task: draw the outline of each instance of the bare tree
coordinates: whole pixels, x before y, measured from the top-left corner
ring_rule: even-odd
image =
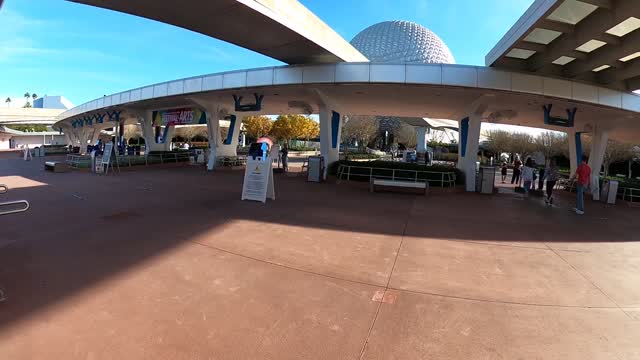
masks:
[[[515,152],[512,145],[512,135],[510,132],[503,130],[495,129],[493,130],[489,130],[484,133],[484,135],[487,139],[487,146],[488,150],[496,154],[499,159],[503,152]]]
[[[634,153],[634,146],[626,143],[623,143],[612,140],[609,140],[604,154],[603,164],[605,177],[609,175],[609,169],[612,164],[618,162],[627,161],[633,159]],[[593,171],[597,171],[594,168]]]
[[[379,130],[379,122],[377,118],[373,116],[350,115],[347,122],[345,124],[342,129],[342,137],[343,141],[355,139],[358,143],[359,150],[364,151],[367,145],[377,134]]]
[[[511,134],[511,150],[509,151],[519,154],[522,160],[524,160],[536,150],[536,145],[533,136],[527,133],[516,132]]]
[[[191,145],[193,138],[200,135],[207,137],[208,135],[206,126],[201,126],[192,125],[188,126],[184,126],[176,129],[176,135],[180,136],[186,139],[190,146]]]
[[[404,144],[408,148],[415,148],[417,145],[417,136],[415,127],[402,121],[398,129],[394,131],[394,135],[397,142]]]
[[[568,147],[567,135],[559,133],[550,131],[548,131],[538,135],[535,139],[535,146],[536,150],[541,152],[545,157],[545,159],[550,159],[555,156],[563,154]]]
[[[139,124],[129,124],[124,126],[124,137],[127,144],[130,139],[138,139],[142,136],[142,132]]]

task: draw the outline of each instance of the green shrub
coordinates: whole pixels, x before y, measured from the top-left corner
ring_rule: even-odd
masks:
[[[341,160],[332,164],[328,170],[329,174],[336,175],[339,165],[355,166],[377,168],[373,172],[373,176],[391,176],[391,169],[396,171],[396,176],[410,178],[416,175],[411,171],[426,171],[432,173],[418,173],[418,180],[440,181],[441,177],[439,173],[446,173],[451,172],[455,173],[456,185],[464,185],[464,177],[462,172],[458,169],[454,167],[439,165],[433,165],[431,166],[412,163],[385,161],[377,160],[365,163],[345,160]],[[368,181],[369,170],[353,168],[350,174],[352,180],[359,181]],[[406,173],[397,170],[408,170]]]
[[[348,153],[346,154],[345,155],[345,160],[350,160],[369,159],[378,159],[382,156],[376,154],[364,153]]]

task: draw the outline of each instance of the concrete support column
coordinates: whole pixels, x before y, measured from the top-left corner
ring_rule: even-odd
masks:
[[[592,192],[593,200],[599,201],[600,197],[600,190],[599,183],[600,173],[603,163],[608,140],[608,131],[606,130],[596,128],[593,133],[592,139],[591,150],[589,160],[589,165],[592,170],[591,188]]]
[[[479,141],[482,117],[478,114],[472,113],[470,116],[464,119],[459,122],[459,132],[460,136],[459,143],[459,156],[458,168],[464,172],[465,176],[465,185],[466,191],[471,192],[475,191],[476,179],[476,168],[478,159],[477,155],[479,146]]]
[[[324,158],[325,166],[325,179],[326,177],[328,167],[333,163],[339,160],[339,150],[342,122],[341,116],[338,112],[331,110],[325,105],[320,105],[319,109],[320,109],[319,115],[320,121],[320,144],[321,154]]]
[[[160,126],[155,126],[154,129],[154,135],[155,143],[159,143],[161,142],[160,139],[162,135],[162,127]]]
[[[417,152],[420,153],[425,153],[427,149],[427,139],[426,139],[428,132],[428,128],[426,127],[418,127],[417,130]]]
[[[139,116],[139,121],[142,129],[143,137],[145,140],[145,155],[152,151],[164,151],[164,144],[159,144],[156,142],[155,129],[152,122],[152,112],[147,110],[144,114]]]
[[[101,131],[102,130],[95,128],[97,129],[94,129],[90,139],[90,145],[95,145],[97,142],[99,138]]]
[[[210,109],[206,109],[207,126],[209,147],[210,147],[209,160],[207,165],[207,169],[211,171],[215,168],[216,164],[216,158],[218,155],[217,148],[221,142],[220,138],[219,123],[219,113],[216,107]]]
[[[163,147],[164,151],[168,151],[172,150],[170,149],[172,141],[175,131],[175,126],[166,126],[163,132],[162,141],[161,145],[163,145]]]
[[[218,143],[218,146],[216,151],[218,156],[237,156],[237,151],[239,135],[242,121],[241,117],[234,114],[230,115],[230,125],[229,130],[227,136],[223,141]]]
[[[91,137],[89,133],[90,129],[84,128],[78,132],[80,154],[87,154],[87,149],[88,143]]]
[[[569,147],[570,171],[573,176],[577,170],[577,168],[582,158],[582,148],[581,133],[573,131],[568,131],[567,135]]]

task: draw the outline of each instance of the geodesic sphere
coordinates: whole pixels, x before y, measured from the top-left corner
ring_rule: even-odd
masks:
[[[351,44],[372,62],[379,63],[395,63],[399,64],[410,63],[434,63],[455,64],[455,60],[446,44],[434,33],[425,27],[415,23],[406,21],[388,21],[373,25],[362,31],[353,38]]]

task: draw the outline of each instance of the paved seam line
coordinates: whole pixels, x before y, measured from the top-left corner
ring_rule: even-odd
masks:
[[[359,359],[362,360],[365,354],[366,348],[369,342],[370,337],[380,312],[383,301],[386,294],[389,288],[390,282],[398,260],[399,256],[404,240],[409,221],[411,217],[411,212],[415,206],[416,200],[414,199],[410,207],[406,217],[404,225],[400,242],[396,251],[396,256],[395,256],[391,271],[390,271],[386,286],[385,285],[383,296],[378,305],[377,309],[361,350]]]
[[[546,241],[544,244],[558,257],[571,267],[575,271],[589,283],[595,288],[599,291],[621,311],[626,315],[630,317],[620,306],[618,303],[607,294],[589,278],[584,274],[580,271],[572,264],[567,260],[551,247],[546,244]]]
[[[402,292],[406,292],[437,297],[457,299],[467,301],[484,302],[511,305],[566,308],[593,309],[618,309],[623,310],[619,305],[613,306],[591,306],[569,305],[546,304],[528,303],[486,299],[482,299],[467,297],[434,293],[423,291],[398,288],[387,286],[349,279],[341,278],[336,276],[314,272],[264,260],[241,254],[196,241],[190,241],[191,243],[218,251],[236,256],[271,265],[291,270],[313,275],[332,279],[362,285],[378,288],[382,288],[386,290],[393,290]]]
[[[506,301],[486,299],[480,299],[460,296],[450,295],[445,295],[436,293],[432,293],[424,291],[406,289],[390,287],[389,289],[398,291],[402,292],[406,292],[437,297],[448,298],[468,301],[481,302],[502,304],[509,305],[529,306],[540,307],[570,308],[587,309],[619,309],[619,306],[591,306],[569,305],[545,304],[527,303],[510,301]]]
[[[360,281],[348,279],[344,279],[339,277],[326,274],[319,273],[307,270],[297,268],[282,264],[276,263],[269,261],[252,257],[250,256],[237,253],[214,246],[208,244],[202,243],[198,241],[193,240],[189,242],[191,242],[198,245],[229,254],[263,263],[264,263],[283,268],[300,272],[314,275],[333,279],[362,285],[370,286],[378,288],[384,287],[384,285],[378,285]]]

